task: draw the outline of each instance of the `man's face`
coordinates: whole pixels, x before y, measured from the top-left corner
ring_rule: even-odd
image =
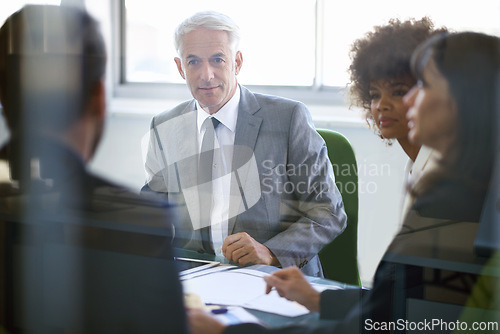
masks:
[[[210,114],[214,114],[230,100],[236,91],[237,83],[236,77],[240,70],[242,65],[242,53],[238,51],[234,57],[229,41],[229,37],[227,32],[201,28],[192,31],[184,35],[182,43],[181,58],[174,58],[180,74],[186,80],[192,95],[198,102],[204,110]]]

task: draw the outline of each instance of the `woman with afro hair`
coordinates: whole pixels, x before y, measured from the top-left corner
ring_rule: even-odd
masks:
[[[409,158],[405,171],[405,185],[416,182],[435,160],[437,153],[429,148],[412,143],[408,140],[408,121],[406,117],[408,109],[403,102],[403,96],[415,85],[416,80],[411,71],[410,66],[411,55],[418,45],[433,35],[447,31],[443,28],[437,29],[429,18],[425,17],[419,20],[411,19],[404,21],[392,18],[386,25],[376,26],[363,37],[355,41],[351,46],[350,55],[352,62],[349,68],[350,80],[349,90],[351,105],[362,109],[366,120],[370,127],[390,146],[395,139]],[[402,221],[414,200],[412,195],[405,191],[400,221]]]

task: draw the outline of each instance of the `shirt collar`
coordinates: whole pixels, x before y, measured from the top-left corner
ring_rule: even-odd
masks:
[[[236,127],[237,118],[238,112],[238,107],[240,100],[240,88],[237,84],[237,88],[233,96],[219,111],[212,115],[214,117],[221,122],[221,124],[228,128],[230,131],[234,132]],[[201,133],[203,122],[211,116],[202,109],[197,100],[196,102],[197,116],[197,124],[198,132]]]

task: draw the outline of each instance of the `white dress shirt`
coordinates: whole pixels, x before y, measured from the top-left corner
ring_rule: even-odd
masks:
[[[414,162],[410,158],[407,164],[405,170],[405,174],[403,199],[403,203],[401,212],[400,217],[400,225],[402,224],[409,210],[413,204],[415,200],[414,196],[412,196],[408,190],[408,186],[411,184],[415,184],[422,176],[425,172],[435,167],[436,160],[439,155],[437,152],[430,148],[422,145]]]
[[[236,126],[238,114],[238,107],[240,99],[240,90],[238,85],[234,95],[217,113],[210,115],[201,108],[196,100],[197,115],[198,143],[199,152],[201,149],[202,142],[206,129],[205,119],[215,117],[220,123],[215,132],[216,136],[214,146],[215,151],[213,163],[213,180],[211,220],[211,235],[213,247],[216,255],[222,255],[222,245],[225,239],[228,235],[228,220],[230,199],[231,173],[232,160]],[[216,154],[221,151],[224,154]]]

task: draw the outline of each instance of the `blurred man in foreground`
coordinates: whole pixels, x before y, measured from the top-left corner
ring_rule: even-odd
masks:
[[[93,157],[102,134],[106,108],[104,79],[106,58],[105,47],[97,22],[84,10],[60,6],[27,6],[9,17],[0,30],[0,97],[11,136],[8,146],[9,161],[14,190],[0,198],[0,220],[5,230],[6,258],[4,262],[2,324],[8,331],[42,333],[57,331],[97,333],[185,333],[186,329],[181,289],[172,259],[172,225],[175,215],[171,207],[160,201],[144,200],[125,189],[93,175],[87,171],[86,164]]]

